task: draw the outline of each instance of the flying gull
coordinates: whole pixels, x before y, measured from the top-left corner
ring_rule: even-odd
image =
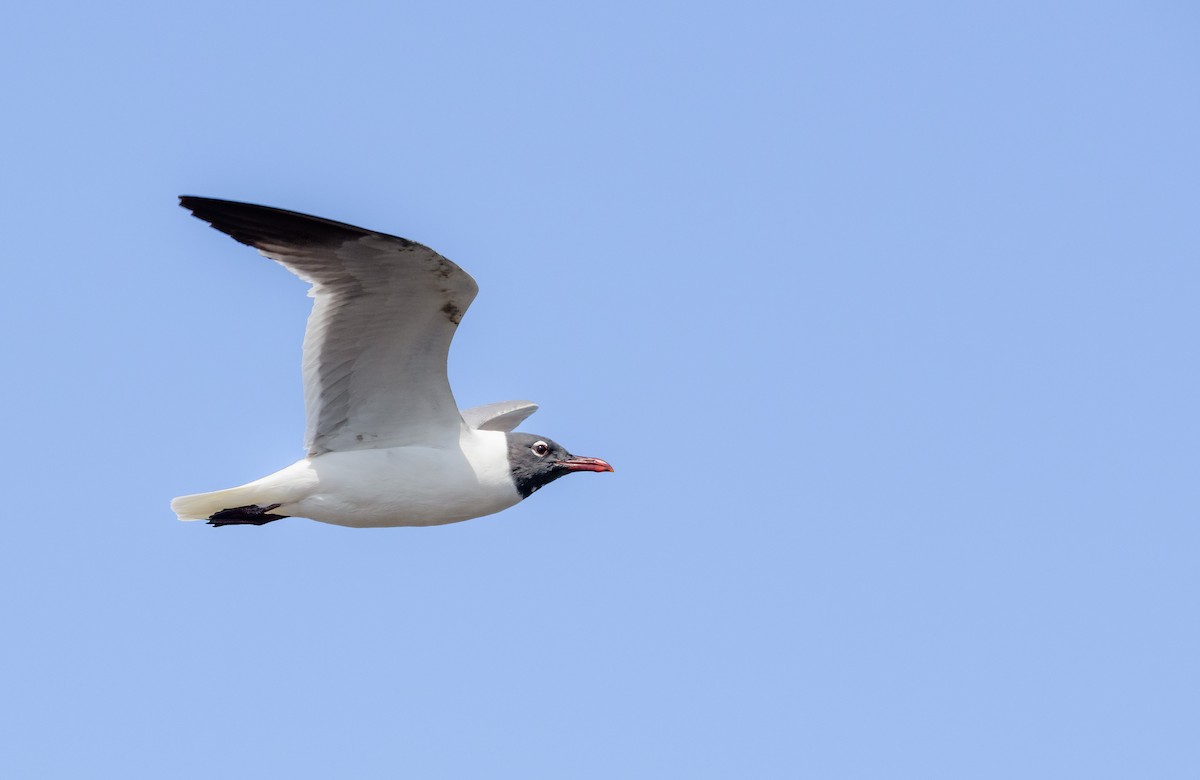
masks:
[[[447,379],[447,355],[456,327],[478,291],[476,281],[459,267],[427,247],[405,239],[320,218],[263,206],[183,195],[181,205],[213,227],[274,260],[312,285],[313,306],[304,338],[302,363],[307,424],[305,458],[279,471],[239,487],[175,498],[170,506],[181,520],[207,520],[210,525],[262,525],[291,515],[351,527],[426,526],[463,521],[509,508],[569,472],[613,472],[604,460],[575,456],[547,437],[512,431],[539,407],[528,401],[507,401],[459,411]]]

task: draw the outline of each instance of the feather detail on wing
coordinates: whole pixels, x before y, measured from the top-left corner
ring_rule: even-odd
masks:
[[[511,432],[540,407],[531,401],[515,400],[494,403],[470,408],[461,412],[463,420],[470,426],[479,430],[486,430],[506,432]]]
[[[307,424],[306,446],[310,455],[331,451],[446,443],[457,438],[463,422],[452,395],[446,372],[448,349],[459,322],[478,291],[476,283],[465,271],[427,247],[401,238],[332,221],[262,206],[185,196],[180,203],[215,228],[256,249],[312,284],[313,305],[304,340],[303,370]]]

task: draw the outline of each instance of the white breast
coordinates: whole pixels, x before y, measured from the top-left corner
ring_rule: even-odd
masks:
[[[479,431],[464,426],[458,449],[414,446],[329,452],[299,463],[287,470],[304,469],[314,485],[311,493],[274,511],[283,514],[310,518],[322,522],[354,527],[423,526],[456,522],[498,512],[521,501],[512,481],[507,456],[507,439],[503,432]]]

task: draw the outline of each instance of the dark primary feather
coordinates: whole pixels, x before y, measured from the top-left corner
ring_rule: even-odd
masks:
[[[242,243],[257,248],[330,246],[372,235],[385,235],[343,223],[271,207],[193,196],[180,196],[180,205],[188,209],[197,217]],[[393,236],[386,236],[407,245],[412,244],[408,240]]]

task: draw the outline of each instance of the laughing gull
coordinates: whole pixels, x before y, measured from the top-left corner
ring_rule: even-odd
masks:
[[[263,206],[182,195],[180,204],[216,229],[253,248],[311,284],[314,301],[303,344],[303,373],[307,425],[305,458],[277,472],[239,487],[175,498],[170,505],[180,520],[207,520],[210,525],[262,525],[291,515],[351,527],[424,526],[452,523],[498,512],[514,505],[561,476],[579,471],[610,472],[614,469],[601,459],[574,456],[547,437],[512,431],[539,407],[528,401],[499,402],[459,412],[447,378],[447,354],[457,326],[478,290],[475,280],[455,264],[417,242],[328,220]]]

